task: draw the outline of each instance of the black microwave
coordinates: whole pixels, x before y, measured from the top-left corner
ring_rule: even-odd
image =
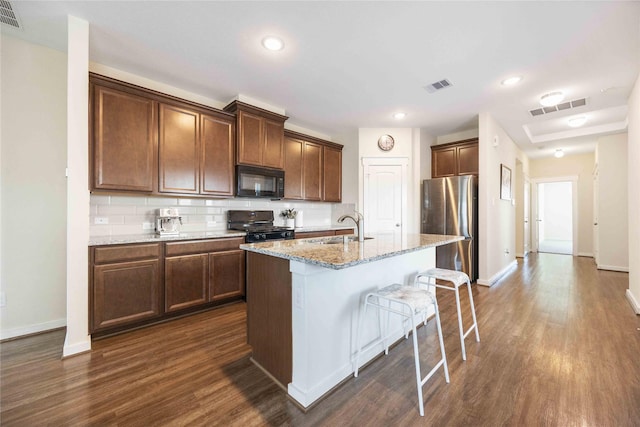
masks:
[[[280,199],[284,197],[284,171],[280,170],[242,165],[236,165],[236,196],[241,197],[250,197],[263,198]]]

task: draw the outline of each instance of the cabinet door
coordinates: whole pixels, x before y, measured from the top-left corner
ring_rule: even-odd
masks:
[[[218,252],[209,254],[209,301],[216,301],[231,297],[245,296],[245,254],[243,250],[233,250],[235,251]]]
[[[232,196],[234,191],[233,183],[234,173],[234,146],[235,142],[234,135],[234,129],[235,123],[202,114],[200,124],[202,153],[201,154],[201,194]]]
[[[263,132],[264,120],[262,117],[248,113],[243,111],[239,111],[237,116],[238,124],[238,163],[261,166],[263,158]]]
[[[287,199],[303,199],[304,195],[303,190],[302,160],[304,143],[297,139],[286,137],[284,143],[285,148],[284,155],[285,187],[284,197]]]
[[[479,162],[479,158],[478,143],[474,144],[466,145],[458,147],[457,160],[458,158],[458,175],[473,174],[478,176]]]
[[[96,85],[93,87],[92,120],[92,158],[93,178],[91,182],[92,189],[120,190],[152,192],[154,188],[154,178],[157,172],[156,161],[157,136],[156,129],[156,103],[150,99]]]
[[[322,147],[321,145],[309,142],[305,142],[304,146],[303,163],[304,200],[322,200],[322,173],[323,169],[322,160]]]
[[[444,149],[436,149],[432,148],[432,178],[455,176],[457,172],[456,169],[456,147],[451,147]]]
[[[171,105],[161,104],[159,118],[159,192],[197,194],[199,190],[199,168],[200,154],[198,132],[199,125],[198,121],[199,115],[194,112]]]
[[[194,255],[188,255],[166,258],[165,263],[165,311],[170,312],[206,303],[207,299],[208,261],[208,254],[198,254]]]
[[[284,123],[281,122],[264,119],[264,132],[263,153],[262,166],[280,169],[284,168],[284,145],[283,141]]]
[[[341,202],[341,193],[342,183],[341,179],[342,175],[342,154],[341,150],[325,146],[323,149],[323,200],[331,202]]]
[[[149,260],[117,263],[93,266],[93,280],[91,322],[91,332],[98,330],[129,324],[138,321],[153,318],[160,315],[160,260]]]

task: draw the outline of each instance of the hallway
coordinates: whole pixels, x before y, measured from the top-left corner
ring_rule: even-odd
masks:
[[[244,302],[185,318],[94,342],[92,352],[60,361],[64,332],[58,331],[1,344],[1,420],[3,426],[46,425],[139,425],[340,426],[344,425],[525,426],[635,426],[640,425],[640,317],[634,314],[623,294],[628,286],[628,274],[596,270],[592,259],[549,254],[531,254],[492,288],[473,286],[481,343],[467,338],[467,362],[461,360],[453,295],[449,292],[438,293],[451,380],[448,385],[438,373],[424,386],[425,418],[418,416],[411,340],[401,340],[390,352],[363,369],[357,380],[352,378],[305,414],[286,398],[286,394],[250,362],[246,336]],[[421,341],[422,368],[426,373],[438,356],[435,323],[431,321],[417,332]],[[464,310],[468,304],[465,291],[461,295]]]

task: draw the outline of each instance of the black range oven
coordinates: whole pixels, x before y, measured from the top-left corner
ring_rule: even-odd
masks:
[[[288,240],[296,238],[294,229],[285,227],[274,226],[274,216],[273,211],[234,210],[233,210],[229,210],[227,215],[228,217],[228,229],[242,231],[246,232],[245,243],[254,243],[277,240]]]

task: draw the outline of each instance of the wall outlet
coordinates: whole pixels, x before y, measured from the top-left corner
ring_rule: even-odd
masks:
[[[109,223],[108,217],[95,217],[94,220],[94,224],[101,225],[105,225]]]
[[[2,307],[6,306],[6,295],[4,291],[3,291],[1,292],[0,293],[0,307]]]
[[[150,222],[143,222],[142,226],[143,230],[154,230],[155,226],[154,227],[154,223]]]

